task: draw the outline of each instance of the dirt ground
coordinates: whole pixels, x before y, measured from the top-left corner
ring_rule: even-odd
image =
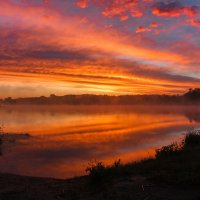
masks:
[[[0,174],[0,200],[200,200],[200,188],[191,188],[189,189],[163,185],[161,184],[157,185],[151,182],[147,181],[147,178],[140,176],[124,177],[117,180],[111,184],[107,184],[99,186],[95,186],[88,184],[87,177],[83,177],[66,180],[62,180],[46,178],[40,178],[20,176],[16,175],[4,174]]]

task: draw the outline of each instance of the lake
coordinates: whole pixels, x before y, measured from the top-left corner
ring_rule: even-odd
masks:
[[[109,164],[120,158],[123,163],[139,160],[150,156],[154,156],[155,149],[180,139],[190,128],[200,129],[200,107],[186,106],[29,106],[6,106],[0,107],[0,123],[4,133],[9,133],[0,147],[1,152],[0,161],[0,171],[10,173],[33,176],[51,177],[58,178],[68,178],[85,174],[85,170],[87,163],[95,159]],[[30,136],[23,134],[27,132]]]

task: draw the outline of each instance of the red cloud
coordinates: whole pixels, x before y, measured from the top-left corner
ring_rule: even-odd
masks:
[[[111,18],[116,16],[120,18],[122,21],[127,19],[129,18],[128,14],[129,15],[133,17],[139,17],[143,16],[143,11],[140,7],[139,4],[139,0],[99,0],[90,0],[90,2],[99,6],[103,7],[103,11],[102,12],[103,16]],[[89,0],[78,0],[77,4],[76,5],[81,8],[85,8],[88,6]]]
[[[198,13],[197,11],[197,7],[193,6],[191,7],[183,7],[183,13],[187,16],[191,17],[195,17]]]
[[[179,16],[184,15],[188,17],[193,17],[197,15],[197,7],[195,6],[190,6],[192,7],[187,6],[183,6],[179,3],[175,1],[176,2],[165,3],[161,2],[154,5],[152,9],[152,13],[157,16],[170,17],[181,17]]]
[[[107,1],[106,6],[107,7],[102,13],[103,15],[107,17],[119,16],[129,14],[133,17],[139,17],[143,16],[143,12],[142,11],[139,7],[138,4],[138,0],[131,0],[133,1],[127,0],[120,0],[122,1],[116,0],[112,0],[108,3]]]
[[[150,32],[151,30],[151,29],[140,26],[136,29],[136,33],[146,32]]]
[[[150,32],[154,30],[155,35],[156,34],[159,34],[161,32],[159,30],[155,30],[155,28],[157,28],[159,26],[158,23],[154,22],[150,24],[148,25],[150,26],[146,27],[141,26],[137,27],[136,32],[137,33],[146,32]]]
[[[157,28],[159,26],[158,23],[154,22],[150,24],[149,27],[153,28]]]
[[[124,15],[120,17],[120,19],[121,21],[125,21],[129,19],[130,18],[126,15]]]
[[[187,21],[193,26],[200,26],[200,20],[195,19],[191,19]]]
[[[88,0],[77,0],[79,1],[75,4],[80,8],[84,8],[88,7]]]

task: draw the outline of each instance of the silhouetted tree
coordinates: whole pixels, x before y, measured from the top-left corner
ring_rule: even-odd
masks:
[[[196,88],[194,89],[190,88],[188,92],[184,94],[185,97],[190,100],[195,101],[199,101],[200,99],[200,88]]]

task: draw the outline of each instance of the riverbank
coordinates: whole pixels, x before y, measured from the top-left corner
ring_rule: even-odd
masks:
[[[77,200],[81,199],[86,200],[102,200],[106,199],[111,200],[131,199],[138,200],[155,200],[159,199],[166,200],[172,199],[191,200],[200,199],[199,187],[200,185],[200,131],[196,131],[187,134],[181,143],[175,143],[157,150],[155,158],[149,158],[140,162],[123,165],[118,161],[111,166],[104,166],[104,164],[99,162],[93,162],[87,167],[88,176],[65,180],[52,179],[46,178],[39,178],[29,177],[7,174],[0,174],[0,200],[51,200],[58,199]]]

